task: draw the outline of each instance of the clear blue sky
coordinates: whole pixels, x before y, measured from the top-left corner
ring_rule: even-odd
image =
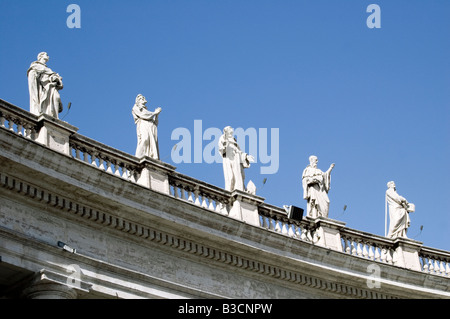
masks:
[[[73,103],[70,112],[63,111],[59,117],[80,129],[78,133],[134,155],[137,139],[131,109],[138,92],[147,97],[149,109],[163,107],[158,128],[161,159],[177,167],[177,171],[220,187],[224,186],[221,163],[173,163],[170,153],[177,141],[171,139],[172,132],[181,126],[194,133],[194,120],[202,120],[203,129],[225,127],[257,128],[279,129],[279,168],[276,174],[260,174],[261,162],[254,163],[245,173],[256,185],[258,194],[268,203],[279,206],[289,203],[306,209],[306,202],[302,199],[301,176],[311,154],[317,155],[322,171],[335,162],[329,195],[331,201],[329,217],[345,222],[348,227],[384,236],[384,197],[387,181],[396,181],[398,192],[416,205],[416,212],[412,213],[408,236],[434,248],[450,250],[449,138],[450,76],[450,0],[413,1],[349,0],[345,1],[251,0],[87,1],[24,1],[0,0],[0,97],[29,111],[29,100],[26,71],[39,52],[45,51],[51,56],[47,65],[63,77],[64,89],[60,92],[64,104]],[[381,7],[381,28],[368,29],[366,8],[373,2]],[[66,7],[73,2],[81,7],[81,28],[68,28]]]

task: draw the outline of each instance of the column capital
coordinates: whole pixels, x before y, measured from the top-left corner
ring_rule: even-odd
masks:
[[[93,285],[80,280],[82,275],[81,271],[74,268],[75,265],[69,265],[68,269],[73,273],[69,275],[54,272],[46,269],[42,269],[33,276],[22,292],[22,297],[28,299],[77,299],[79,292],[88,293]]]
[[[47,281],[40,281],[34,283],[23,291],[23,296],[27,299],[77,299],[77,294],[76,290],[67,286],[63,284]]]

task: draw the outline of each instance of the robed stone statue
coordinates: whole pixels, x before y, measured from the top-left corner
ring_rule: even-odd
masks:
[[[245,175],[244,169],[250,167],[250,163],[254,161],[254,157],[246,153],[241,150],[234,135],[234,130],[229,125],[223,129],[223,134],[219,139],[218,145],[220,154],[222,155],[223,161],[223,168],[225,183],[225,190],[231,191],[236,190],[247,191],[244,185]],[[254,185],[251,181],[249,192],[254,194],[255,190],[253,186]]]
[[[400,237],[407,238],[406,234],[408,229],[410,225],[410,220],[409,213],[415,211],[415,205],[409,202],[402,196],[397,193],[395,183],[391,181],[387,183],[388,190],[387,188],[386,193],[386,201],[389,208],[389,218],[390,222],[387,237],[391,238],[395,238]]]
[[[30,101],[30,112],[37,115],[43,114],[47,114],[56,118],[58,118],[58,114],[63,111],[63,107],[59,92],[63,87],[62,78],[59,74],[52,71],[46,64],[49,59],[49,55],[45,52],[38,53],[37,61],[32,62],[27,72]]]
[[[303,197],[307,200],[307,216],[314,218],[319,217],[323,217],[328,218],[329,210],[329,202],[328,192],[330,188],[331,176],[331,172],[335,165],[334,163],[330,165],[329,169],[325,172],[323,172],[317,168],[318,158],[313,155],[309,157],[310,164],[304,169],[302,176]]]
[[[136,125],[137,135],[137,146],[135,156],[140,157],[147,156],[154,159],[159,159],[159,151],[157,130],[158,120],[158,116],[161,111],[160,107],[156,108],[154,112],[148,110],[146,106],[147,102],[146,98],[142,94],[138,94],[135,100],[135,103],[132,109],[132,114]]]

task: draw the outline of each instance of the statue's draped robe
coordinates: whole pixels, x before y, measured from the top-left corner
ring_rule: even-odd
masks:
[[[59,92],[63,87],[62,79],[54,72],[43,63],[36,61],[30,65],[30,67],[27,72],[30,100],[30,112],[37,115],[44,113],[52,116],[58,118],[58,114],[62,111],[63,107]]]
[[[331,174],[331,170],[324,173],[319,169],[308,165],[304,170],[302,176],[303,197],[307,200],[307,215],[313,218],[320,217],[320,216],[328,218],[329,208],[329,201],[328,192],[330,188]]]
[[[387,236],[390,238],[403,237],[407,238],[406,234],[407,230],[410,225],[410,219],[409,214],[407,210],[403,204],[407,205],[407,202],[405,198],[397,194],[393,188],[389,188],[386,192],[386,198],[389,208],[389,216],[390,222],[388,234]]]
[[[145,106],[135,104],[132,109],[132,113],[136,126],[138,142],[137,143],[136,153],[136,157],[148,156],[154,159],[159,159],[159,150],[157,134],[158,116],[159,113],[149,111]]]
[[[225,183],[225,190],[231,191],[238,190],[245,191],[244,181],[245,177],[244,168],[248,168],[250,164],[246,153],[242,152],[239,147],[235,138],[234,137],[228,138],[224,135],[222,135],[219,140],[219,151],[222,155],[223,159],[223,168]]]

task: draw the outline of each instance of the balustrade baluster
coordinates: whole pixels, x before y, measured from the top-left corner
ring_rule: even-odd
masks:
[[[6,119],[3,115],[3,114],[0,113],[0,126],[6,128],[5,123]]]
[[[96,160],[97,154],[98,153],[92,152],[91,155],[91,165],[97,167],[98,167],[97,164]]]
[[[107,157],[104,161],[106,165],[106,172],[113,174],[114,174],[112,167],[112,163]]]
[[[214,211],[215,209],[214,204],[214,200],[211,198],[209,198],[209,202],[208,209]]]
[[[25,124],[24,127],[24,134],[25,132],[24,136],[27,138],[31,139],[31,125],[27,124]]]
[[[439,263],[439,270],[441,275],[445,275],[445,270],[444,261],[440,260]]]
[[[366,258],[368,258],[369,254],[368,247],[369,243],[367,242],[362,241],[361,243],[362,247],[362,256]]]
[[[420,257],[422,264],[422,271],[427,272],[428,272],[428,267],[427,260],[425,256],[421,256],[421,259]]]
[[[345,237],[343,238],[344,240],[345,245],[344,251],[349,254],[351,254],[351,239],[349,237]]]
[[[288,233],[288,228],[287,230],[288,224],[288,222],[286,221],[281,220],[281,227],[282,225],[281,232],[282,234],[287,235]]]
[[[199,190],[198,188],[194,190],[194,204],[200,206],[201,204],[199,198]]]
[[[187,189],[188,195],[188,201],[190,202],[194,202],[194,200],[192,194],[193,194],[191,190],[189,189]]]
[[[374,251],[375,247],[373,246],[371,245],[373,244],[368,243],[368,249],[369,253],[368,258],[371,260],[375,260],[374,255],[375,257]]]
[[[346,252],[347,244],[346,240],[344,236],[341,237],[341,242],[342,252]]]
[[[275,220],[272,216],[268,218],[269,224],[269,229],[275,231],[276,222],[276,218]]]
[[[439,262],[435,257],[433,260],[433,263],[435,274],[440,274],[440,267]]]
[[[103,157],[102,156],[98,156],[99,164],[98,168],[102,170],[105,170],[105,161]]]
[[[24,136],[25,138],[29,138],[30,140],[30,126],[28,124],[24,124]]]
[[[381,255],[379,250],[381,249],[379,247],[375,245],[374,248],[375,255],[374,256],[374,260],[379,261],[381,261]]]
[[[387,249],[387,255],[386,262],[389,264],[393,264],[393,252],[391,250]]]
[[[354,246],[354,241],[352,237],[349,237],[348,240],[348,249],[347,253],[351,254],[349,255],[354,255],[356,254],[356,250]]]
[[[17,131],[18,135],[23,136],[25,135],[22,133],[23,128],[23,124],[20,120],[17,125]]]
[[[433,262],[431,258],[432,257],[428,257],[428,270],[430,273],[434,273],[434,267]]]
[[[267,229],[272,230],[273,230],[273,226],[271,217],[267,216],[266,218],[265,216],[265,224],[267,228]]]
[[[381,250],[381,261],[385,263],[387,263],[387,257],[388,255],[387,250],[384,246]]]
[[[356,244],[357,246],[356,240],[355,242],[352,238],[351,240],[351,254],[353,255],[357,255],[357,251]]]
[[[12,118],[9,117],[8,120],[8,129],[13,132],[14,132],[14,123],[12,119]]]
[[[184,200],[186,200],[186,197],[185,190],[182,184],[180,184],[179,187],[181,193],[180,196],[181,194],[181,199]]]
[[[119,177],[121,177],[121,167],[119,163],[115,162],[114,165],[114,174]]]
[[[75,155],[76,159],[82,160],[81,159],[80,152],[80,149],[79,148],[75,146]]]
[[[293,228],[295,228],[295,225],[291,224],[293,225],[289,225],[288,230],[288,236],[291,237],[295,237],[295,232]]]
[[[281,232],[281,225],[279,224],[279,220],[275,219],[274,218],[275,224],[275,228],[273,229],[277,232]]]
[[[127,166],[128,165],[124,165],[122,172],[122,178],[123,178],[127,180],[130,178],[129,169]]]
[[[433,267],[436,274],[439,274],[440,272],[439,261],[437,259],[433,259],[433,266],[435,267]]]
[[[89,154],[85,148],[83,151],[83,160],[84,162],[89,164]]]
[[[201,207],[205,208],[209,207],[208,206],[206,202],[206,198],[205,194],[202,194],[202,200]]]
[[[259,223],[262,228],[266,228],[265,225],[265,217],[261,215],[259,215]]]
[[[223,209],[223,204],[220,202],[216,202],[216,206],[215,210],[217,213],[224,214]]]
[[[362,255],[361,242],[359,238],[356,242],[355,240],[356,245],[357,253],[358,256],[362,256],[363,254]]]
[[[300,226],[298,226],[295,230],[295,234],[296,238],[302,239],[302,236],[304,232],[303,228]]]
[[[173,195],[175,198],[179,198],[178,193],[178,187],[177,185],[173,185]]]

